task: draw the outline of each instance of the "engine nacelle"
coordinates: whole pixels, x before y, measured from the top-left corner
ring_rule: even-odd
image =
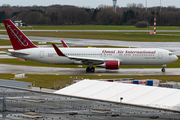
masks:
[[[119,61],[117,60],[108,60],[110,61],[106,61],[105,64],[105,68],[108,69],[119,69]]]

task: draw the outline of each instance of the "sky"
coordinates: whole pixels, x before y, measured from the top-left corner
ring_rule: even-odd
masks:
[[[96,8],[97,7],[102,4],[105,5],[111,6],[113,4],[112,0],[3,0],[0,2],[0,6],[2,6],[4,4],[8,4],[12,6],[18,6],[16,5],[23,6],[31,6],[35,5],[40,6],[47,6],[55,4],[66,5],[74,5],[80,7]],[[117,0],[117,6],[121,7],[125,7],[130,3],[142,3],[146,8],[146,0]],[[174,6],[180,8],[180,0],[161,0],[161,5],[164,7],[170,6]],[[160,0],[147,0],[147,7],[160,6]]]

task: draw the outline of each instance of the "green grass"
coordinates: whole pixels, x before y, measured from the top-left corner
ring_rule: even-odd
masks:
[[[5,28],[4,25],[4,23],[0,23],[0,28]]]
[[[104,39],[109,40],[126,41],[132,41],[149,42],[180,42],[180,33],[159,33],[156,35],[152,35],[145,33],[131,33],[113,32],[104,32],[106,33],[100,32],[23,32],[28,36],[37,36],[52,37],[56,37],[71,38],[75,38],[92,39],[100,39],[98,40]],[[0,32],[0,34],[8,34],[5,32]]]
[[[0,39],[0,46],[7,46],[11,45],[11,44],[10,40],[6,40]]]
[[[61,81],[61,85],[64,86],[65,86],[66,83],[69,84],[69,80],[72,80],[77,78],[78,79],[83,79],[81,78],[86,79],[114,79],[129,78],[133,78],[137,80],[138,79],[158,79],[163,81],[161,82],[170,81],[180,82],[180,77],[179,75],[173,76],[78,76],[79,75],[75,76],[71,76],[73,78],[71,79],[70,78],[70,76],[63,75],[26,75],[25,74],[26,78],[16,79],[16,81],[18,81],[29,82],[34,83],[35,80],[35,87],[52,88],[54,88],[54,86],[53,82],[56,81]],[[2,79],[13,80],[14,76],[13,74],[0,74],[0,78]],[[66,80],[68,81],[63,81]]]
[[[59,25],[51,26],[40,26],[34,25],[30,25],[27,27],[18,27],[23,30],[25,29],[30,30],[34,29],[35,30],[45,30],[43,29],[52,30],[148,30],[146,29],[148,28],[137,28],[134,26],[117,25],[71,25],[63,26]],[[178,26],[157,26],[157,30],[180,30],[180,27]],[[1,25],[3,25],[3,23],[0,23],[0,25],[0,29],[6,29],[4,28],[6,27],[2,26]],[[154,26],[150,26],[148,29],[150,30],[153,30],[154,28]]]
[[[0,46],[5,46],[9,45],[7,46],[12,45],[10,41],[11,40],[8,40],[0,39]],[[38,42],[34,41],[33,42],[34,44],[39,45],[46,45],[57,44],[61,44],[63,43],[58,43],[48,42],[45,44],[39,44]]]
[[[20,60],[16,58],[14,59],[0,59],[0,64],[8,64],[17,65],[30,66],[34,66],[49,67],[62,67],[65,68],[63,67],[72,68],[78,68],[78,65],[53,65],[41,63],[27,60],[28,61],[20,61]]]
[[[180,36],[176,36],[170,35],[172,36],[162,35],[152,35],[145,33],[122,33],[112,32],[108,33],[98,32],[80,32],[25,32],[26,35],[39,36],[53,37],[76,38],[93,39],[98,39],[115,40],[128,41],[132,41],[149,42],[180,42]]]

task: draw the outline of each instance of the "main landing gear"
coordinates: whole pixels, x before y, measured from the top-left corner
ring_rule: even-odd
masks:
[[[91,67],[87,67],[86,70],[86,72],[90,72],[94,73],[95,72],[95,68],[93,67],[89,68]]]
[[[92,63],[87,65],[89,66],[86,68],[86,72],[90,72],[94,73],[95,72],[95,68],[94,68]]]
[[[163,65],[163,67],[161,71],[164,72],[165,72],[165,69],[166,65]]]

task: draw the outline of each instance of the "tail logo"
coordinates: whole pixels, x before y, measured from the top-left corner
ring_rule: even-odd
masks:
[[[22,35],[17,35],[19,34],[17,29],[13,29],[10,27],[12,26],[7,24],[7,29],[8,27],[11,31],[11,35],[14,36],[15,40],[17,37],[19,44],[20,42],[21,47],[23,45],[24,46],[28,46],[28,41],[27,43],[25,39],[23,42],[21,41]]]

